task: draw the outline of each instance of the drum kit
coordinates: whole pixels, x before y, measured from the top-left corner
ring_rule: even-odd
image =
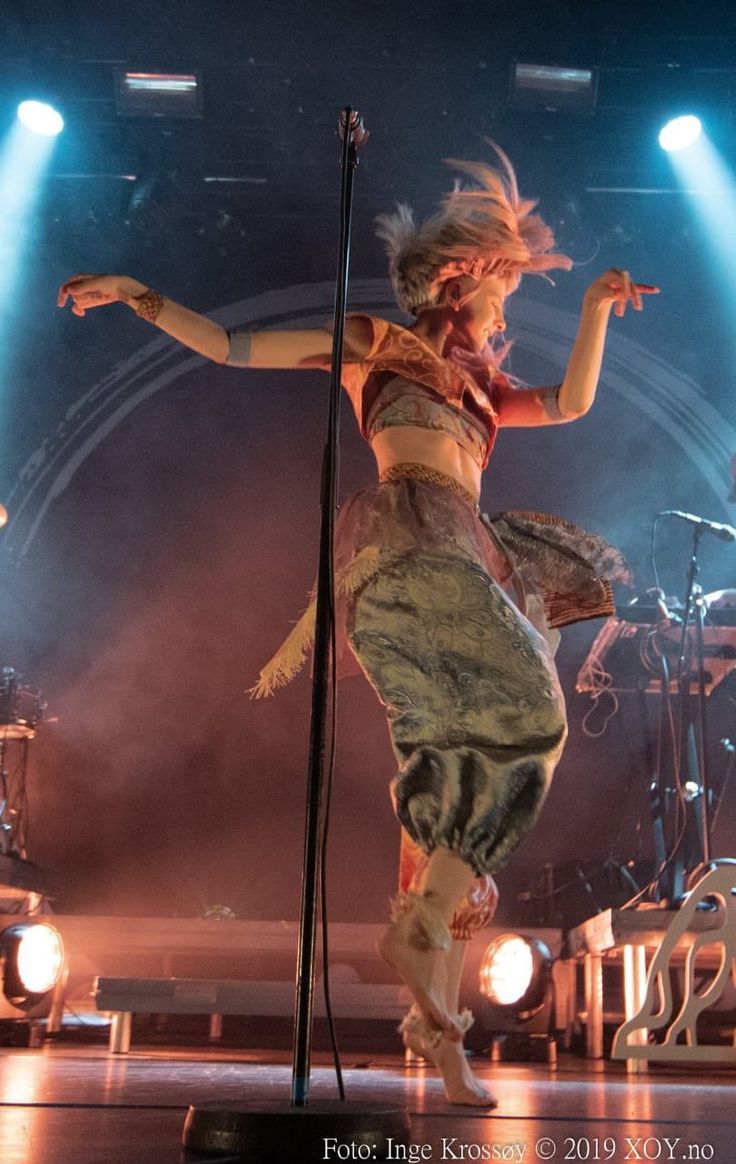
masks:
[[[39,693],[21,684],[21,676],[13,667],[3,666],[0,670],[0,856],[25,858],[25,817],[28,746],[44,716],[46,707]]]

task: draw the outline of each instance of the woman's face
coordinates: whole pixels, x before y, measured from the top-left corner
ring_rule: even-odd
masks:
[[[477,282],[469,280],[469,287],[461,296],[461,302],[456,314],[455,329],[463,338],[467,346],[476,352],[480,352],[494,332],[504,331],[506,326],[504,311],[505,300],[517,287],[519,280],[515,277],[490,275]],[[451,304],[453,292],[451,288],[450,297]]]
[[[505,316],[503,310],[504,304],[512,290],[516,290],[516,281],[497,275],[488,275],[477,285],[477,289],[462,306],[458,314],[465,313],[467,321],[466,325],[468,337],[473,343],[476,353],[480,351],[495,332],[505,332]]]

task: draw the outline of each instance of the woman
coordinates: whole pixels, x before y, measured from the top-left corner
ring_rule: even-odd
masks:
[[[402,829],[401,891],[379,951],[410,987],[415,1003],[401,1026],[405,1043],[439,1067],[450,1103],[493,1106],[494,1100],[472,1075],[461,1045],[472,1016],[457,1009],[465,941],[494,915],[497,895],[491,874],[503,865],[538,816],[566,736],[564,706],[552,659],[555,626],[611,612],[610,578],[625,579],[625,564],[614,549],[568,523],[539,514],[505,514],[490,522],[478,509],[481,479],[498,427],[566,423],[586,414],[594,401],[611,307],[619,315],[657,288],[634,283],[626,272],[611,269],[594,281],[585,293],[579,328],[562,384],[554,388],[521,389],[497,371],[502,352],[492,340],[505,329],[504,304],[525,273],[571,267],[570,260],[554,252],[552,232],[519,196],[512,166],[499,150],[500,172],[476,163],[453,163],[473,178],[473,188],[453,190],[435,216],[417,228],[408,207],[378,221],[399,306],[416,319],[409,329],[363,314],[346,319],[343,378],[361,430],[376,458],[380,481],[342,506],[336,534],[336,573],[342,635],[386,707],[399,770],[391,791]],[[217,362],[259,368],[329,367],[331,341],[328,330],[231,333],[128,277],[77,275],[59,290],[59,307],[72,298],[74,314],[115,302],[123,302],[172,337]],[[255,693],[266,694],[298,671],[312,640],[313,604],[261,676]]]

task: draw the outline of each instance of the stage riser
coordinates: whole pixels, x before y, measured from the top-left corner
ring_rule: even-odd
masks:
[[[248,983],[248,990],[240,995],[237,1009],[225,1008],[224,1012],[255,1016],[283,1016],[292,1014],[298,931],[297,922],[55,915],[48,919],[62,932],[70,970],[69,1000],[88,1004],[97,978],[153,979],[180,978]],[[330,927],[331,986],[336,1015],[343,1017],[394,1020],[408,1008],[409,994],[378,956],[374,947],[386,924],[333,923]],[[479,1035],[485,1027],[484,1014],[488,1009],[478,990],[480,964],[489,942],[509,930],[492,926],[474,937],[469,943],[461,988],[461,1004],[476,1012]],[[524,928],[518,932],[543,940],[554,955],[560,954],[562,939],[561,930]],[[314,999],[317,1017],[324,1013],[319,981]],[[141,998],[141,1013],[151,1011],[151,1002]]]

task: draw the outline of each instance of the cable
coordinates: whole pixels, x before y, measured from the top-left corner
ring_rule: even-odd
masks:
[[[587,683],[592,704],[584,716],[582,723],[582,730],[585,735],[593,739],[600,738],[605,732],[611,719],[616,715],[620,707],[620,702],[617,695],[612,689],[613,677],[604,667],[600,656],[595,651],[595,643],[586,661],[584,672],[581,672],[581,682]],[[612,708],[605,717],[599,730],[595,731],[588,726],[588,720],[598,709],[599,701],[604,695],[608,695],[612,702]]]
[[[80,1027],[92,1030],[97,1030],[101,1031],[110,1024],[107,1021],[101,1022],[92,1022],[87,1020],[72,1006],[67,1002],[65,1002],[64,1009],[64,1013],[70,1014],[78,1023]],[[63,1015],[62,1017],[62,1027],[63,1025]]]
[[[662,674],[661,681],[663,706],[660,721],[660,737],[658,745],[658,764],[661,759],[661,724],[665,715],[670,728],[670,734],[672,746],[672,764],[677,796],[677,813],[674,824],[676,832],[675,839],[665,857],[649,882],[633,897],[623,904],[620,908],[625,909],[630,908],[636,904],[655,887],[662,874],[667,868],[677,852],[684,836],[687,825],[684,791],[681,782],[680,762],[676,731],[669,690],[670,680],[669,668],[664,650],[661,655]],[[661,769],[658,765],[656,778],[661,781]],[[657,633],[656,626],[652,632]]]
[[[687,826],[686,800],[682,783],[679,725],[673,712],[670,688],[671,677],[662,635],[667,627],[663,624],[655,624],[640,643],[640,659],[644,668],[659,679],[661,692],[661,710],[658,729],[656,758],[654,775],[661,789],[665,727],[670,741],[670,753],[676,797],[676,812],[673,828],[675,835],[663,860],[651,879],[642,889],[620,907],[624,909],[631,908],[644,898],[655,887],[675,856],[683,840]],[[656,557],[656,536],[657,524],[664,514],[658,513],[653,519],[650,552],[651,567],[658,598],[665,599],[660,583]]]
[[[736,757],[736,750],[732,745],[729,751],[729,759],[727,763],[726,770],[721,787],[717,803],[711,819],[711,829],[714,830],[718,821],[721,809],[725,799],[725,793],[729,782],[733,774]],[[729,741],[721,741],[723,745]]]
[[[634,890],[638,891],[639,887],[628,868],[622,861],[612,855],[603,859],[585,862],[581,861],[572,862],[562,868],[571,870],[572,876],[567,881],[555,886],[550,890],[534,888],[524,894],[521,900],[538,902],[558,897],[572,889],[578,888],[582,885],[586,894],[593,902],[599,911],[602,907],[598,904],[591,882],[599,872],[613,867],[622,879],[628,882]],[[540,873],[537,884],[542,883],[543,875]]]
[[[344,1084],[332,1006],[329,976],[329,943],[327,897],[327,859],[331,801],[336,754],[337,734],[337,647],[335,593],[334,531],[335,497],[331,498],[330,529],[330,553],[331,565],[330,612],[331,625],[330,632],[332,671],[331,669],[331,729],[329,762],[326,769],[323,799],[323,813],[321,826],[319,892],[322,936],[323,993],[337,1086],[340,1100],[345,1101]],[[339,441],[335,477],[336,492],[339,476]]]
[[[619,862],[615,855],[622,848],[623,835],[627,822],[622,814],[619,819],[618,828],[609,845],[609,855],[606,859],[607,862]],[[631,799],[632,787],[635,777],[639,773],[635,769],[635,759],[629,748],[628,753],[628,773],[621,796],[622,802],[628,805]],[[641,814],[635,822],[635,835],[639,835],[641,827]],[[639,888],[635,884],[634,888]]]
[[[335,433],[329,432],[328,441],[334,436],[335,458],[332,495],[329,499],[328,535],[330,570],[329,597],[331,669],[331,715],[329,761],[325,769],[319,847],[319,904],[322,933],[321,937],[323,997],[339,1098],[344,1102],[346,1097],[331,998],[329,950],[329,931],[327,901],[327,861],[331,800],[337,747],[337,653],[335,567],[335,514],[337,506],[340,461],[339,432],[341,395],[339,385],[334,414]],[[351,173],[350,164],[343,164],[341,199],[340,239],[350,241],[350,195]],[[345,161],[347,158],[347,142],[345,146]]]
[[[658,592],[662,592],[661,591],[657,566],[655,548],[657,523],[665,514],[659,513],[655,515],[652,526],[650,549],[650,560],[655,586]]]
[[[329,950],[327,896],[327,860],[329,829],[329,819],[336,753],[337,677],[335,610],[333,605],[331,613],[332,617],[331,637],[332,655],[331,697],[332,723],[330,758],[326,774],[324,797],[324,807],[320,853],[320,909],[322,932],[323,994],[338,1091],[340,1100],[345,1102],[345,1095],[340,1056],[332,1008],[329,975]]]

